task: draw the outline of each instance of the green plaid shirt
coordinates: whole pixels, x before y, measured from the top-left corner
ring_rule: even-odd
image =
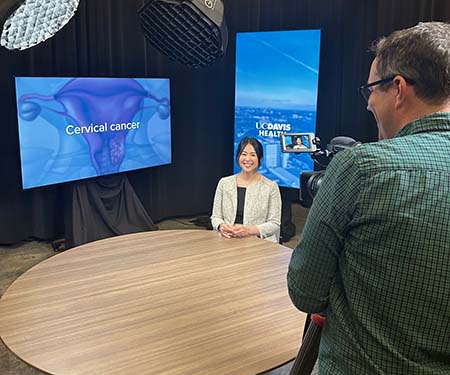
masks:
[[[414,374],[450,374],[450,113],[435,113],[419,119],[407,125],[392,139],[362,145],[338,153],[329,165],[323,182],[311,208],[301,241],[293,253],[288,274],[289,293],[296,307],[309,313],[326,311],[327,321],[323,331],[319,357],[319,373],[337,375]]]

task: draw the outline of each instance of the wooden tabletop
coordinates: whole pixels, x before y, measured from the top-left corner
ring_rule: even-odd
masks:
[[[45,372],[58,375],[69,374],[91,375],[106,374],[156,374],[185,375],[256,374],[278,366],[294,358],[299,348],[305,316],[293,307],[287,293],[286,276],[291,250],[287,247],[256,238],[226,239],[219,236],[217,232],[201,230],[163,230],[115,237],[83,245],[52,257],[40,263],[18,278],[8,289],[0,300],[0,335],[6,346],[24,361]]]

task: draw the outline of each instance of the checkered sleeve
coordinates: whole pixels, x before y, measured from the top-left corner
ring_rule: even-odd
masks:
[[[310,313],[322,312],[327,308],[330,288],[335,279],[338,265],[338,259],[341,252],[349,224],[353,220],[356,210],[361,183],[361,177],[352,150],[346,150],[337,154],[328,167],[325,176],[308,215],[307,221],[300,241],[292,255],[288,273],[288,287],[290,296],[294,304],[298,309]]]

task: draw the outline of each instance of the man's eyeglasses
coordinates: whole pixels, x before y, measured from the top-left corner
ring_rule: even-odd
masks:
[[[373,88],[371,87],[378,85],[387,83],[391,81],[396,77],[392,76],[387,78],[379,80],[369,83],[360,86],[359,91],[360,93],[367,102],[373,90]]]
[[[397,75],[389,77],[369,83],[362,85],[359,89],[360,93],[367,102],[373,90],[373,88],[372,87],[377,85],[384,84],[389,83],[387,82],[392,82],[393,80]],[[414,84],[416,82],[413,80],[405,78],[405,81],[410,84]]]

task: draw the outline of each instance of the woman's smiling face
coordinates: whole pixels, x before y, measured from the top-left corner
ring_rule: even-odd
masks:
[[[254,148],[251,144],[247,144],[244,148],[239,156],[239,165],[242,170],[243,171],[247,173],[256,172],[259,167],[259,160],[256,152]]]

